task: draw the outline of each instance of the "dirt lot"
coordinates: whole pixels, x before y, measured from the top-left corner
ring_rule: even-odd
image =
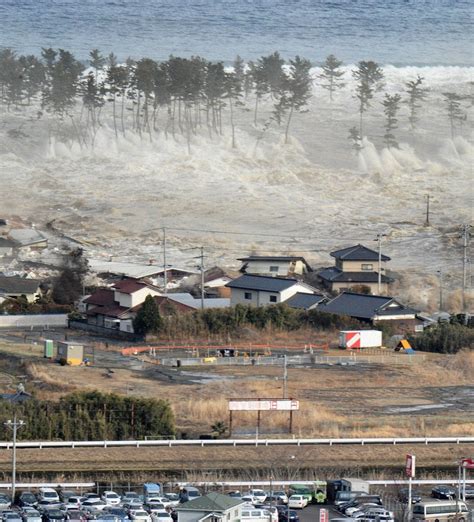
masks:
[[[362,362],[352,366],[330,365],[309,365],[305,367],[290,367],[288,371],[288,394],[301,401],[301,409],[294,417],[294,434],[299,437],[416,436],[458,436],[474,434],[474,388],[472,380],[474,369],[474,352],[465,352],[452,357],[426,353],[422,360],[406,366]],[[116,350],[100,347],[95,350],[95,365],[91,367],[63,367],[42,358],[42,348],[39,339],[27,340],[11,336],[0,341],[0,383],[5,390],[26,376],[28,388],[41,397],[57,397],[76,389],[98,389],[102,391],[169,399],[175,412],[178,433],[185,433],[190,437],[210,433],[212,424],[217,421],[228,422],[227,399],[233,397],[282,397],[283,379],[282,367],[248,366],[208,366],[173,368],[154,364],[145,357],[124,357]],[[274,412],[262,416],[261,436],[283,434],[288,424],[288,416]],[[240,414],[234,418],[234,436],[255,435],[255,414]]]

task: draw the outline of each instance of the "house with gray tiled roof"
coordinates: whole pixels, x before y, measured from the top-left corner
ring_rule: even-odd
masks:
[[[339,292],[349,290],[359,290],[364,287],[369,292],[373,294],[387,294],[393,279],[386,275],[386,264],[391,259],[387,255],[381,254],[380,259],[380,290],[378,285],[379,273],[379,253],[363,245],[360,244],[331,252],[330,255],[335,258],[335,265],[323,269],[318,272],[318,277],[322,284],[329,290],[333,292]]]
[[[241,499],[232,497],[218,493],[213,492],[182,504],[176,509],[178,516],[178,522],[239,522],[241,518],[242,509],[245,504]]]
[[[313,287],[294,278],[285,278],[245,274],[240,277],[228,283],[226,286],[231,289],[230,305],[245,304],[255,306],[262,306],[281,303],[285,302],[298,293],[314,294],[316,291]]]
[[[343,315],[351,317],[360,321],[374,325],[383,322],[389,322],[396,330],[405,332],[415,332],[417,326],[422,324],[421,320],[417,318],[418,310],[412,308],[404,305],[398,300],[392,297],[388,296],[369,295],[351,292],[344,292],[325,303],[321,303],[317,308],[319,311],[338,315]]]
[[[39,280],[31,279],[15,276],[10,277],[4,276],[0,276],[0,303],[7,299],[15,299],[24,296],[29,303],[34,303],[41,294],[40,286],[41,282]]]

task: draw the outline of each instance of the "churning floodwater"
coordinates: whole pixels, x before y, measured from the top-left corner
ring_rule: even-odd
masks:
[[[99,48],[105,53],[113,51],[119,58],[148,56],[155,59],[165,59],[171,54],[183,56],[200,55],[212,60],[231,61],[238,52],[244,59],[253,59],[278,49],[285,58],[298,54],[318,63],[332,52],[348,64],[364,59],[373,59],[383,64],[402,65],[473,65],[472,37],[472,3],[467,0],[140,0],[0,0],[0,47],[14,47],[19,53],[38,53],[42,47],[66,48],[85,60],[90,49]]]

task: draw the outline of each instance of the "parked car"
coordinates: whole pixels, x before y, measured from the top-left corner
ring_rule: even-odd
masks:
[[[445,500],[455,499],[457,494],[457,489],[451,486],[447,485],[438,485],[433,487],[431,493],[432,497]]]
[[[173,520],[169,512],[165,511],[157,511],[152,514],[152,518],[153,522],[173,522]]]
[[[64,503],[64,509],[68,511],[69,510],[78,510],[80,509],[82,504],[83,498],[78,496],[70,496]]]
[[[241,497],[241,500],[246,503],[252,505],[258,501],[251,495],[245,495]]]
[[[38,500],[41,501],[47,501],[56,503],[60,504],[61,500],[57,492],[57,491],[52,488],[44,487],[43,487],[39,489],[38,496]]]
[[[112,506],[106,508],[106,512],[109,514],[113,515],[117,518],[119,522],[128,522],[129,520],[128,514],[126,510],[122,507],[112,507]]]
[[[291,495],[289,498],[288,504],[289,508],[297,509],[301,509],[305,508],[308,504],[308,502],[307,498],[303,495]]]
[[[28,506],[27,506],[20,512],[23,522],[42,522],[42,518],[40,513],[36,510]]]
[[[16,511],[7,511],[9,512],[4,512],[2,518],[3,522],[23,522],[23,520],[20,513]]]
[[[465,497],[466,499],[470,499],[474,498],[474,486],[466,484],[465,489]]]
[[[101,514],[97,516],[95,520],[99,522],[119,522],[119,520],[115,515],[107,513],[102,512]]]
[[[264,503],[266,499],[267,495],[265,491],[260,489],[253,489],[249,491],[248,495],[252,496],[258,503]]]
[[[152,519],[148,512],[144,510],[132,510],[129,514],[129,516],[132,521],[141,522],[152,522]]]
[[[17,501],[18,506],[23,507],[24,507],[31,506],[29,507],[35,506],[37,502],[37,498],[36,497],[32,492],[28,491],[24,491],[19,494]]]
[[[409,494],[409,489],[407,488],[401,488],[398,493],[398,497],[401,502],[406,504],[407,502],[408,504]],[[417,490],[412,490],[411,501],[414,504],[420,502],[421,502],[422,498],[421,493]]]
[[[11,508],[11,498],[4,494],[0,494],[0,511],[6,510]]]
[[[360,515],[355,514],[361,512],[366,513],[368,508],[373,507],[377,507],[377,504],[373,503],[364,503],[358,505],[347,508],[344,512],[346,516],[357,518],[360,518]]]
[[[73,496],[77,496],[77,493],[73,492],[75,491],[65,490],[61,490],[59,493],[60,500],[63,502],[66,502],[69,498]]]
[[[66,522],[66,516],[64,512],[58,509],[49,509],[51,510],[46,510],[43,515],[43,522]]]
[[[133,499],[137,500],[141,500],[139,494],[133,491],[129,491],[123,494],[122,497],[122,503],[127,503],[131,501]]]
[[[144,504],[143,507],[147,512],[151,514],[157,512],[166,510],[165,506],[162,504],[158,502],[149,502],[151,503]]]
[[[81,503],[81,506],[83,510],[87,510],[88,508],[92,508],[95,510],[100,511],[104,510],[107,505],[106,503],[99,498],[92,497],[85,500]]]
[[[104,491],[100,499],[108,505],[114,506],[118,506],[121,502],[121,498],[120,497],[116,492],[112,491]]]
[[[299,522],[299,517],[296,511],[292,510],[288,510],[285,505],[285,507],[284,511],[279,511],[279,522]]]
[[[286,504],[288,503],[288,497],[285,491],[274,491],[271,496],[281,501],[281,503]]]
[[[169,500],[170,504],[172,507],[176,507],[179,506],[179,495],[175,493],[167,493],[163,495]]]
[[[60,509],[61,505],[61,501],[39,500],[36,505],[36,509],[42,514],[46,511],[48,511],[54,509]]]
[[[66,514],[66,519],[71,522],[86,522],[87,518],[83,512],[79,510],[68,510]]]
[[[232,491],[228,493],[228,497],[229,496],[233,498],[242,498],[242,495],[240,491]]]
[[[269,504],[257,504],[254,506],[256,509],[260,509],[264,510],[266,520],[270,520],[270,522],[279,522],[279,513],[276,507],[268,505]]]
[[[127,510],[129,512],[133,510],[139,510],[143,509],[143,505],[142,501],[138,498],[139,499],[131,498],[127,503],[123,503],[123,508]]]

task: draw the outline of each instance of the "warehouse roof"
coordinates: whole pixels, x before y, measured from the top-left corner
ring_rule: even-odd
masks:
[[[221,512],[226,511],[232,508],[245,503],[242,499],[232,497],[214,492],[212,492],[205,495],[181,504],[177,509],[179,511],[186,510],[212,512]]]

